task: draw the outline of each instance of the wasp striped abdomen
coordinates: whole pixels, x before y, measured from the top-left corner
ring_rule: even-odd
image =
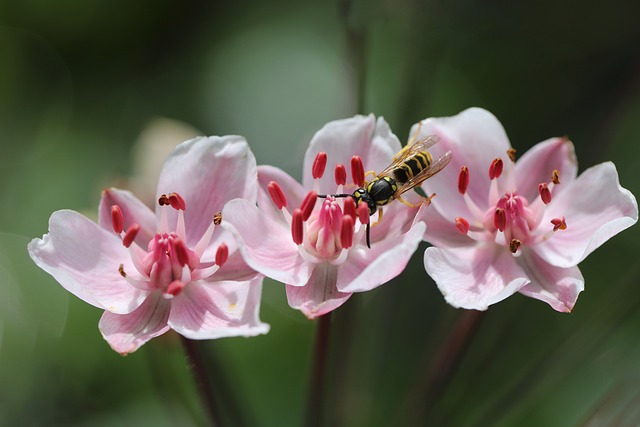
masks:
[[[407,182],[424,170],[432,163],[432,157],[430,153],[426,151],[422,151],[414,154],[415,155],[404,160],[394,172],[394,178],[398,183],[403,184]]]

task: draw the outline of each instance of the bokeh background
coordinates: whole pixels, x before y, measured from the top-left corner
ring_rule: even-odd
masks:
[[[50,212],[67,207],[94,216],[102,187],[114,185],[144,191],[168,149],[194,134],[240,134],[246,136],[260,164],[273,164],[300,178],[303,153],[313,133],[330,120],[371,112],[385,117],[401,140],[407,140],[410,125],[425,117],[453,115],[470,106],[484,107],[499,117],[518,153],[551,136],[568,135],[574,141],[581,170],[605,160],[614,160],[623,186],[640,195],[640,2],[541,1],[535,2],[469,1],[212,1],[140,0],[84,1],[0,0],[0,209],[0,426],[142,426],[205,425],[205,421],[176,335],[167,334],[125,358],[111,351],[96,329],[101,312],[70,295],[29,260],[25,244],[46,232]],[[516,295],[479,315],[449,308],[422,266],[423,245],[405,272],[389,284],[353,298],[334,314],[328,363],[325,426],[635,426],[640,424],[640,229],[636,226],[612,239],[580,265],[587,285],[573,314],[558,314],[544,303]],[[273,327],[267,336],[206,341],[203,346],[224,413],[231,426],[297,426],[304,418],[315,323],[287,307],[283,285],[266,281],[261,318]],[[456,358],[442,352],[453,337],[462,338]]]

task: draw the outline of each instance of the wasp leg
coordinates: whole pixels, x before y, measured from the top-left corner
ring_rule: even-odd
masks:
[[[368,175],[374,175],[372,176],[377,177],[377,173],[375,171],[371,170],[365,173],[365,180]],[[366,186],[366,185],[365,183],[365,188]],[[366,181],[364,182],[366,183]]]
[[[382,220],[383,214],[383,209],[380,207],[379,206],[377,213],[378,211],[378,217],[375,223],[371,224],[371,226],[374,226],[378,224]]]
[[[402,156],[407,149],[418,139],[418,135],[420,134],[422,126],[422,122],[421,120],[418,124],[418,128],[414,134],[409,140],[405,146],[394,156],[393,160],[395,161]]]
[[[400,196],[394,198],[407,206],[414,208],[418,207],[426,203],[430,204],[432,199],[437,195],[435,193],[431,195],[431,196],[423,198],[423,200],[418,203],[414,204],[409,202],[405,200]]]

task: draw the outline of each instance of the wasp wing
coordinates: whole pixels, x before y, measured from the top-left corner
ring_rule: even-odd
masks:
[[[452,157],[451,151],[448,151],[430,164],[424,169],[404,183],[398,183],[398,188],[394,194],[394,198],[398,197],[409,190],[419,185],[430,177],[438,173],[448,165]]]
[[[431,135],[427,137],[419,140],[414,143],[406,146],[396,154],[391,164],[377,176],[389,176],[396,169],[408,159],[416,155],[417,154],[425,151],[439,141],[438,137],[435,135]]]

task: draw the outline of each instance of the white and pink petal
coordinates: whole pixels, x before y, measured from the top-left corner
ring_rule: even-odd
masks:
[[[155,213],[132,193],[128,191],[114,188],[104,189],[99,205],[98,218],[98,224],[106,230],[113,232],[112,207],[115,205],[119,206],[123,216],[124,222],[124,232],[132,225],[137,224],[141,227],[134,241],[142,247],[145,248],[154,235],[156,230],[156,220]]]
[[[286,286],[286,291],[288,303],[292,308],[300,310],[308,319],[313,319],[328,313],[336,309],[346,302],[353,293],[339,291],[336,286],[337,282],[338,267],[329,263],[320,263],[314,270],[308,282],[303,286]]]

